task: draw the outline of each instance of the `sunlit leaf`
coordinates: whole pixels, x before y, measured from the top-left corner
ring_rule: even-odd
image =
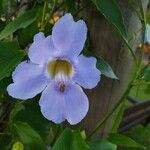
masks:
[[[0,35],[0,39],[2,39],[8,36],[9,35],[10,35],[19,29],[24,28],[25,28],[35,21],[36,19],[36,10],[32,10],[28,11],[22,14],[13,21],[12,21],[6,25],[4,29],[1,31]]]
[[[24,150],[24,147],[22,143],[20,142],[15,142],[13,145],[12,150]]]

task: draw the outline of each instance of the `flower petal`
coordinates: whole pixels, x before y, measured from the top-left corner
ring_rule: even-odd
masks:
[[[52,55],[54,51],[54,48],[53,43],[51,37],[52,36],[49,36],[45,38],[44,35],[45,34],[42,34],[41,32],[37,34],[34,37],[34,41],[31,45],[29,49],[29,53],[28,53],[30,60],[34,63],[38,64],[42,64],[46,62],[47,62],[47,61]]]
[[[67,91],[65,96],[66,106],[66,112],[67,110],[66,118],[68,122],[72,125],[79,123],[86,115],[88,111],[89,107],[89,104],[88,99],[86,95],[83,91],[81,87],[76,84],[72,84],[68,89],[68,91]]]
[[[21,62],[16,68],[12,75],[13,81],[16,82],[22,81],[25,80],[29,80],[27,79],[32,78],[39,75],[43,73],[43,67],[40,66],[36,64],[31,63],[33,62],[27,61],[23,61],[25,62]]]
[[[78,56],[75,68],[75,74],[73,78],[73,82],[74,81],[86,89],[91,89],[95,87],[98,83],[100,81],[100,77],[101,73],[100,72],[96,67],[96,59],[93,57],[86,57],[83,55],[79,55],[81,56]]]
[[[55,46],[58,50],[59,55],[62,56],[70,57],[74,56],[78,56],[83,48],[84,45],[86,40],[87,32],[87,28],[85,22],[82,20],[77,21],[79,22],[74,22],[73,18],[71,14],[67,14],[64,16],[56,22],[53,28],[52,33],[52,38]]]
[[[65,92],[59,92],[56,88],[53,82],[43,91],[39,104],[40,104],[42,114],[49,120],[50,120],[56,123],[62,123],[66,118],[68,122],[73,125],[73,124],[77,124],[79,122],[84,118],[88,111],[89,105],[87,97],[80,87],[78,85],[74,84],[69,84]]]
[[[38,76],[37,76],[33,78],[29,78],[28,80],[24,80],[10,84],[7,88],[8,94],[13,97],[19,99],[21,99],[25,100],[31,98],[32,98],[38,94],[43,91],[46,86],[48,82],[46,78],[44,76],[40,75]]]
[[[64,96],[56,90],[54,83],[53,81],[42,93],[42,95],[40,99],[39,104],[41,108],[41,111],[44,117],[56,123],[60,123],[64,121],[65,120],[64,116],[65,106]]]

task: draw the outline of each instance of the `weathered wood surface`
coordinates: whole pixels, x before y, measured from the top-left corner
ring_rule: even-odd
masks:
[[[102,56],[112,67],[117,76],[119,77],[120,81],[113,80],[106,78],[102,76],[100,84],[96,88],[92,90],[86,90],[90,101],[90,109],[87,116],[83,121],[81,126],[87,131],[91,131],[98,121],[102,119],[111,109],[117,102],[120,98],[124,92],[127,85],[128,77],[133,60],[130,53],[127,48],[125,48],[122,41],[112,27],[100,13],[98,12],[93,4],[88,2],[89,1],[85,0],[83,2],[86,8],[81,14],[81,15],[87,23],[89,31],[92,46],[92,50],[95,51],[98,56]],[[119,3],[124,15],[125,21],[126,26],[129,37],[131,36],[133,32],[137,32],[140,28],[140,24],[134,12],[131,11],[129,1],[131,2],[131,0],[120,0]],[[113,115],[109,120],[103,127],[95,136],[95,138],[100,137],[105,137],[111,129],[114,117]],[[146,10],[148,0],[143,0],[144,6]],[[135,47],[135,42],[132,42],[132,46]]]

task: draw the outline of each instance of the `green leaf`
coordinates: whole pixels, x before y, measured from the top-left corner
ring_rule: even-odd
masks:
[[[145,95],[146,94],[150,94],[150,84],[146,86],[144,90]]]
[[[1,0],[0,3],[0,16],[2,12],[3,11],[3,7],[2,6],[3,0]]]
[[[24,147],[22,143],[20,142],[15,142],[13,145],[12,150],[24,150]]]
[[[25,110],[25,106],[20,102],[16,102],[16,103],[11,112],[11,118],[13,119],[20,111]]]
[[[100,73],[107,77],[110,78],[114,79],[118,79],[118,77],[117,77],[108,63],[104,61],[104,59],[100,57],[98,57],[90,51],[89,50],[85,50],[82,52],[85,56],[90,57],[91,57],[91,56],[96,58],[97,60],[97,64],[96,65],[97,69],[98,69],[102,72]]]
[[[19,141],[21,141],[24,145],[27,150],[31,150],[35,149],[42,150],[44,149],[44,143],[41,138],[39,134],[30,126],[26,123],[20,121],[16,121],[13,125],[14,132],[17,134]]]
[[[88,150],[88,147],[82,137],[80,132],[78,131],[74,131],[68,128],[66,128],[57,140],[53,147],[52,146],[52,150]]]
[[[113,124],[112,131],[110,132],[114,133],[117,132],[117,131],[122,120],[123,115],[125,107],[125,101],[123,101],[120,105],[118,111],[114,120],[115,120]]]
[[[40,97],[38,96],[36,97],[30,101],[26,101],[23,103],[25,108],[26,109],[23,109],[17,113],[17,116],[16,114],[14,120],[18,120],[24,122],[26,122],[33,128],[38,132],[44,141],[45,141],[48,135],[52,124],[51,123],[51,122],[46,119],[45,118],[41,113],[40,109],[39,104],[38,102]]]
[[[108,63],[104,61],[104,59],[100,57],[97,57],[97,67],[101,72],[101,73],[107,77],[114,79],[118,79],[118,77],[117,77]]]
[[[125,27],[121,11],[117,4],[115,0],[94,0],[95,4],[97,7],[97,8],[105,17],[113,26],[114,24],[114,26],[121,36],[125,37],[126,38],[127,36]]]
[[[22,14],[17,18],[13,21],[7,24],[3,30],[1,31],[0,36],[0,40],[10,35],[19,29],[24,28],[25,28],[35,21],[36,19],[36,10],[34,9],[29,11],[28,11]]]
[[[144,80],[148,81],[149,83],[150,79],[150,67],[148,67],[144,73]]]
[[[7,23],[0,20],[0,32],[3,30],[6,24]]]
[[[90,149],[88,150],[116,150],[117,148],[118,147],[114,144],[113,144],[106,140],[96,140],[98,141],[90,142],[89,143]]]
[[[110,134],[108,138],[109,141],[119,146],[126,147],[135,148],[139,148],[146,149],[144,146],[138,143],[129,137],[126,136],[121,134],[115,133],[114,134]]]
[[[0,41],[0,80],[4,78],[4,77],[8,77],[9,76],[11,72],[14,68],[22,59],[25,55],[25,53],[22,49],[21,51],[17,41],[12,41],[4,42]]]

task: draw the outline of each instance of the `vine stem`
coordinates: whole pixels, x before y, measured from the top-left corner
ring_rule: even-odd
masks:
[[[42,16],[41,25],[40,31],[43,31],[44,29],[44,25],[45,15],[47,3],[46,0],[44,3]]]
[[[141,72],[143,72],[150,64],[150,62],[140,70],[139,69],[138,67],[137,70],[134,75],[132,80],[129,82],[128,86],[123,95],[117,103],[112,109],[111,111],[106,114],[102,120],[99,121],[101,122],[98,122],[94,129],[88,134],[90,135],[87,135],[87,139],[91,138],[102,126],[110,117],[117,109],[125,98],[127,97],[131,89],[134,85],[135,82],[134,81],[138,79],[139,79],[140,75],[141,77]]]
[[[53,13],[56,5],[56,2],[58,1],[54,0],[53,6],[50,12],[50,16],[49,17],[43,26],[44,29],[50,19],[53,17]]]
[[[132,84],[133,81],[131,81],[128,86],[125,92],[118,102],[117,103],[110,112],[109,111],[107,115],[106,113],[106,116],[99,122],[98,123],[96,126],[87,137],[87,139],[91,138],[101,127],[108,119],[115,111],[120,105],[122,102],[126,97],[131,89],[133,85]]]
[[[141,19],[139,18],[141,22],[142,26],[142,30],[143,32],[142,35],[143,33],[142,42],[141,53],[138,64],[139,69],[140,69],[144,55],[144,46],[145,40],[146,26],[146,19],[143,7],[142,2],[141,0],[139,2],[141,3],[139,4],[140,6],[139,5],[142,17]]]
[[[131,54],[136,65],[137,67],[138,64],[136,56],[133,50],[126,39],[122,36],[121,36],[127,47],[131,53]]]

